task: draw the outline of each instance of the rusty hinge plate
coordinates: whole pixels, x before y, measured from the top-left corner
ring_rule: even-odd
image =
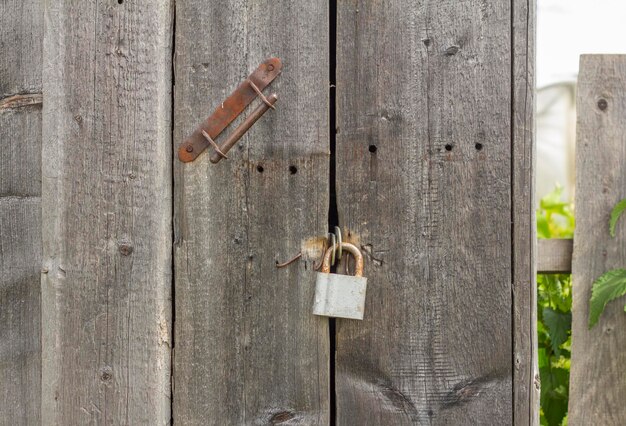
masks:
[[[232,94],[225,100],[216,109],[179,147],[178,154],[180,161],[185,162],[189,162],[194,160],[205,150],[210,146],[210,142],[203,136],[202,131],[206,132],[213,140],[259,95],[255,87],[261,91],[269,85],[280,73],[282,69],[282,64],[279,58],[274,57],[266,60],[242,83],[238,86]]]

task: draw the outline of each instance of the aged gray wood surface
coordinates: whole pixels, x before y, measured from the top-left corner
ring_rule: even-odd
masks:
[[[513,305],[513,423],[517,425],[539,425],[540,379],[537,361],[537,326],[536,299],[537,295],[536,274],[536,252],[537,248],[535,208],[535,175],[536,153],[535,128],[535,84],[536,0],[515,0],[510,2],[512,9],[512,103],[511,108],[512,194],[512,259],[513,285],[512,289]],[[495,115],[490,119],[497,119]]]
[[[538,273],[542,273],[546,274],[553,273],[571,273],[572,267],[573,239],[543,239],[537,241],[538,246],[537,257],[537,267]]]
[[[0,95],[0,425],[34,425],[40,422],[41,387],[40,322],[41,210],[41,72],[43,25],[43,6],[41,1],[30,0],[21,2],[0,2]]]
[[[140,0],[121,2],[46,2],[43,74],[45,101],[43,111],[43,179],[42,186],[44,273],[42,277],[42,417],[43,424],[140,424],[161,425],[170,423],[171,267],[172,237],[171,116],[173,4]]]
[[[594,329],[588,330],[589,301],[593,281],[609,269],[626,267],[626,227],[622,221],[617,227],[615,239],[608,235],[608,221],[613,206],[626,196],[626,126],[623,119],[626,114],[626,55],[582,55],[578,80],[576,166],[576,225],[572,268],[573,276],[573,289],[572,360],[570,381],[569,424],[573,426],[594,424],[601,425],[621,425],[626,417],[626,382],[623,377],[626,364],[626,316],[624,312],[624,299],[609,303]]]
[[[175,149],[265,57],[276,56],[283,60],[283,72],[264,93],[278,93],[277,110],[266,113],[218,165],[210,164],[208,151],[188,165],[175,161],[175,298],[174,423],[179,424],[262,424],[283,422],[326,425],[329,421],[329,340],[327,319],[311,315],[315,277],[311,263],[321,255],[321,242],[327,231],[329,142],[328,123],[328,3],[321,0],[294,3],[286,0],[270,2],[208,2],[196,0],[181,0],[176,3]],[[285,260],[303,250],[304,258],[284,269],[276,269],[275,262]],[[249,114],[256,102],[241,115]],[[229,126],[218,141],[232,130]]]
[[[337,320],[337,353],[336,378],[337,424],[512,424],[530,424],[537,411],[530,406],[535,393],[532,358],[533,280],[532,186],[531,181],[533,142],[532,112],[533,10],[519,16],[526,6],[513,2],[514,14],[508,3],[462,2],[381,2],[338,1],[337,136],[337,181],[339,217],[345,236],[365,250],[368,290],[364,322]],[[514,32],[515,62],[511,64],[511,45]]]

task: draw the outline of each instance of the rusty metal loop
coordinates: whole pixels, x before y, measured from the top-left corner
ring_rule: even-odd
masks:
[[[323,263],[324,256],[327,249],[327,245],[328,239],[325,239],[323,245],[321,256],[321,259],[318,265],[316,260],[313,261],[313,270],[318,271],[319,271]]]
[[[251,81],[253,80],[248,79],[249,84],[256,93],[266,105],[270,108],[274,110],[276,109],[275,107],[267,98],[257,86]]]
[[[222,152],[217,144],[210,136],[205,130],[202,130],[202,134],[208,142],[212,145],[214,149],[220,156],[221,157],[225,159],[229,158]]]
[[[329,233],[330,243],[330,247],[332,250],[332,252],[330,260],[330,265],[334,267],[336,260],[336,246],[337,242],[336,239],[336,235],[332,233]]]
[[[287,266],[293,263],[302,257],[302,252],[299,252],[298,254],[289,260],[285,262],[281,263],[276,262],[276,268],[282,268]]]
[[[361,277],[363,273],[363,257],[359,249],[355,245],[348,243],[342,243],[342,248],[352,255],[355,259],[355,272],[354,276]],[[330,264],[331,257],[334,247],[332,247],[327,249],[325,253],[321,271],[323,273],[330,273],[330,269],[331,263]]]

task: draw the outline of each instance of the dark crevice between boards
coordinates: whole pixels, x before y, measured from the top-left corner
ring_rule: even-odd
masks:
[[[330,197],[329,202],[328,225],[329,232],[334,232],[335,226],[339,226],[337,201],[336,192],[336,84],[337,18],[337,4],[336,0],[329,1],[329,120],[329,143],[330,147],[329,182],[329,193]],[[333,318],[329,318],[329,327],[330,349],[329,363],[330,403],[330,426],[336,425],[336,416],[337,412],[336,401],[335,369],[336,349],[336,320]]]

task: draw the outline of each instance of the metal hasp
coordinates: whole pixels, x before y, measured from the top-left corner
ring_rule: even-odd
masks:
[[[211,162],[216,163],[220,161],[232,147],[244,134],[268,109],[272,108],[277,99],[276,93],[266,98],[261,92],[281,73],[282,63],[279,58],[269,58],[262,63],[249,77],[236,88],[234,92],[219,105],[215,110],[180,146],[178,152],[179,160],[186,163],[194,160],[211,145],[215,149],[211,154]],[[259,95],[263,102],[233,133],[221,146],[214,142],[217,136]]]
[[[347,251],[355,258],[355,276],[349,276],[330,273],[330,263],[333,247],[329,248],[325,253],[321,271],[317,273],[313,314],[323,316],[363,320],[367,282],[367,278],[363,277],[363,258],[359,248],[349,243],[341,243],[341,249]]]

